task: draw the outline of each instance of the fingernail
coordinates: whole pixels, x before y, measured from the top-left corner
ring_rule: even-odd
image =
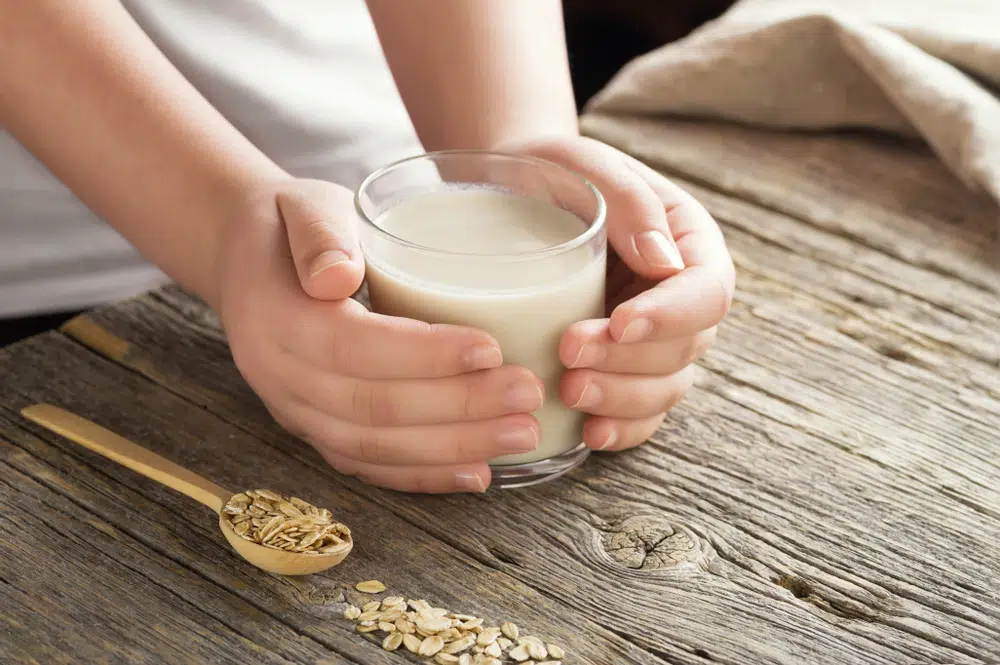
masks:
[[[602,392],[599,386],[590,382],[585,387],[577,401],[570,407],[574,409],[593,407],[600,403],[602,398]]]
[[[463,357],[464,366],[470,371],[496,368],[501,366],[503,362],[502,353],[498,347],[490,345],[481,345],[466,350]]]
[[[538,441],[535,431],[531,428],[520,427],[500,432],[496,438],[496,444],[499,451],[503,453],[513,453],[534,451],[537,447]]]
[[[505,406],[512,411],[532,411],[540,407],[543,402],[543,395],[539,387],[533,382],[519,382],[510,387],[505,396]]]
[[[632,321],[628,324],[623,332],[619,341],[622,343],[635,343],[641,341],[650,335],[653,329],[652,323],[649,319],[639,318]]]
[[[597,450],[604,450],[610,447],[616,443],[618,439],[618,435],[616,430],[612,429],[605,440],[601,445],[597,447]]]
[[[340,250],[332,250],[323,253],[313,261],[313,267],[309,278],[314,278],[328,269],[334,266],[344,262],[350,261],[350,256],[346,253]]]
[[[678,270],[683,270],[685,266],[676,244],[664,234],[655,230],[651,230],[634,235],[634,243],[641,258],[651,265],[657,267],[666,267]]]
[[[589,367],[597,364],[605,359],[606,355],[606,351],[603,345],[588,343],[581,346],[576,358],[568,367],[572,368]]]
[[[457,488],[462,491],[477,493],[484,493],[486,490],[486,485],[478,474],[470,472],[457,472],[455,478]]]

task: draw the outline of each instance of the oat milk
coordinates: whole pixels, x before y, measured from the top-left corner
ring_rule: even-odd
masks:
[[[540,255],[536,253],[574,239],[587,230],[588,224],[572,213],[543,201],[489,189],[461,189],[425,194],[407,199],[383,212],[374,223],[396,237],[438,252],[423,252],[403,244],[377,239],[365,243],[369,292],[374,311],[423,321],[476,327],[491,333],[500,344],[505,363],[525,366],[545,381],[546,401],[535,414],[541,425],[542,438],[536,452],[498,457],[491,464],[518,464],[546,459],[568,451],[580,444],[583,415],[565,408],[558,399],[558,382],[563,370],[558,355],[559,338],[570,323],[604,316],[605,249],[586,245],[567,252]],[[488,255],[516,254],[519,260]]]

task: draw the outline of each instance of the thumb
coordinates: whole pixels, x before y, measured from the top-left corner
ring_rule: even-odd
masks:
[[[281,192],[275,197],[279,213],[284,223],[293,259],[301,286],[309,296],[322,300],[341,300],[349,297],[359,289],[364,276],[364,265],[357,234],[356,215],[353,203],[353,195],[348,189],[331,183],[315,180],[297,180],[290,189]]]

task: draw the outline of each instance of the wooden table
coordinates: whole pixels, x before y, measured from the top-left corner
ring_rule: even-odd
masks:
[[[377,577],[398,593],[497,620],[508,619],[568,647],[567,663],[715,664],[990,663],[1000,659],[1000,276],[996,265],[998,212],[987,198],[966,191],[922,148],[871,137],[782,135],[700,123],[620,122],[588,117],[586,131],[622,146],[690,187],[722,222],[739,269],[738,298],[694,390],[650,444],[626,454],[594,456],[583,468],[548,486],[476,496],[414,497],[381,491],[335,474],[313,451],[275,426],[235,370],[213,315],[178,290],[168,289],[78,318],[64,328],[0,350],[0,659],[5,663],[406,663],[409,656],[384,652],[342,620],[346,586]],[[234,556],[203,507],[24,421],[18,409],[40,400],[71,408],[233,489],[265,485],[299,492],[334,511],[355,530],[357,549],[340,568],[304,579],[261,574]]]

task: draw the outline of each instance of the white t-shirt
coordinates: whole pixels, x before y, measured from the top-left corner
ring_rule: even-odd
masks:
[[[297,176],[327,179],[352,188],[369,172],[385,163],[420,152],[421,148],[390,75],[363,0],[124,0],[125,6],[161,50],[221,113],[275,162]],[[99,219],[8,133],[0,133],[0,318],[84,308],[134,295],[166,281],[166,277],[139,255],[114,229]]]

